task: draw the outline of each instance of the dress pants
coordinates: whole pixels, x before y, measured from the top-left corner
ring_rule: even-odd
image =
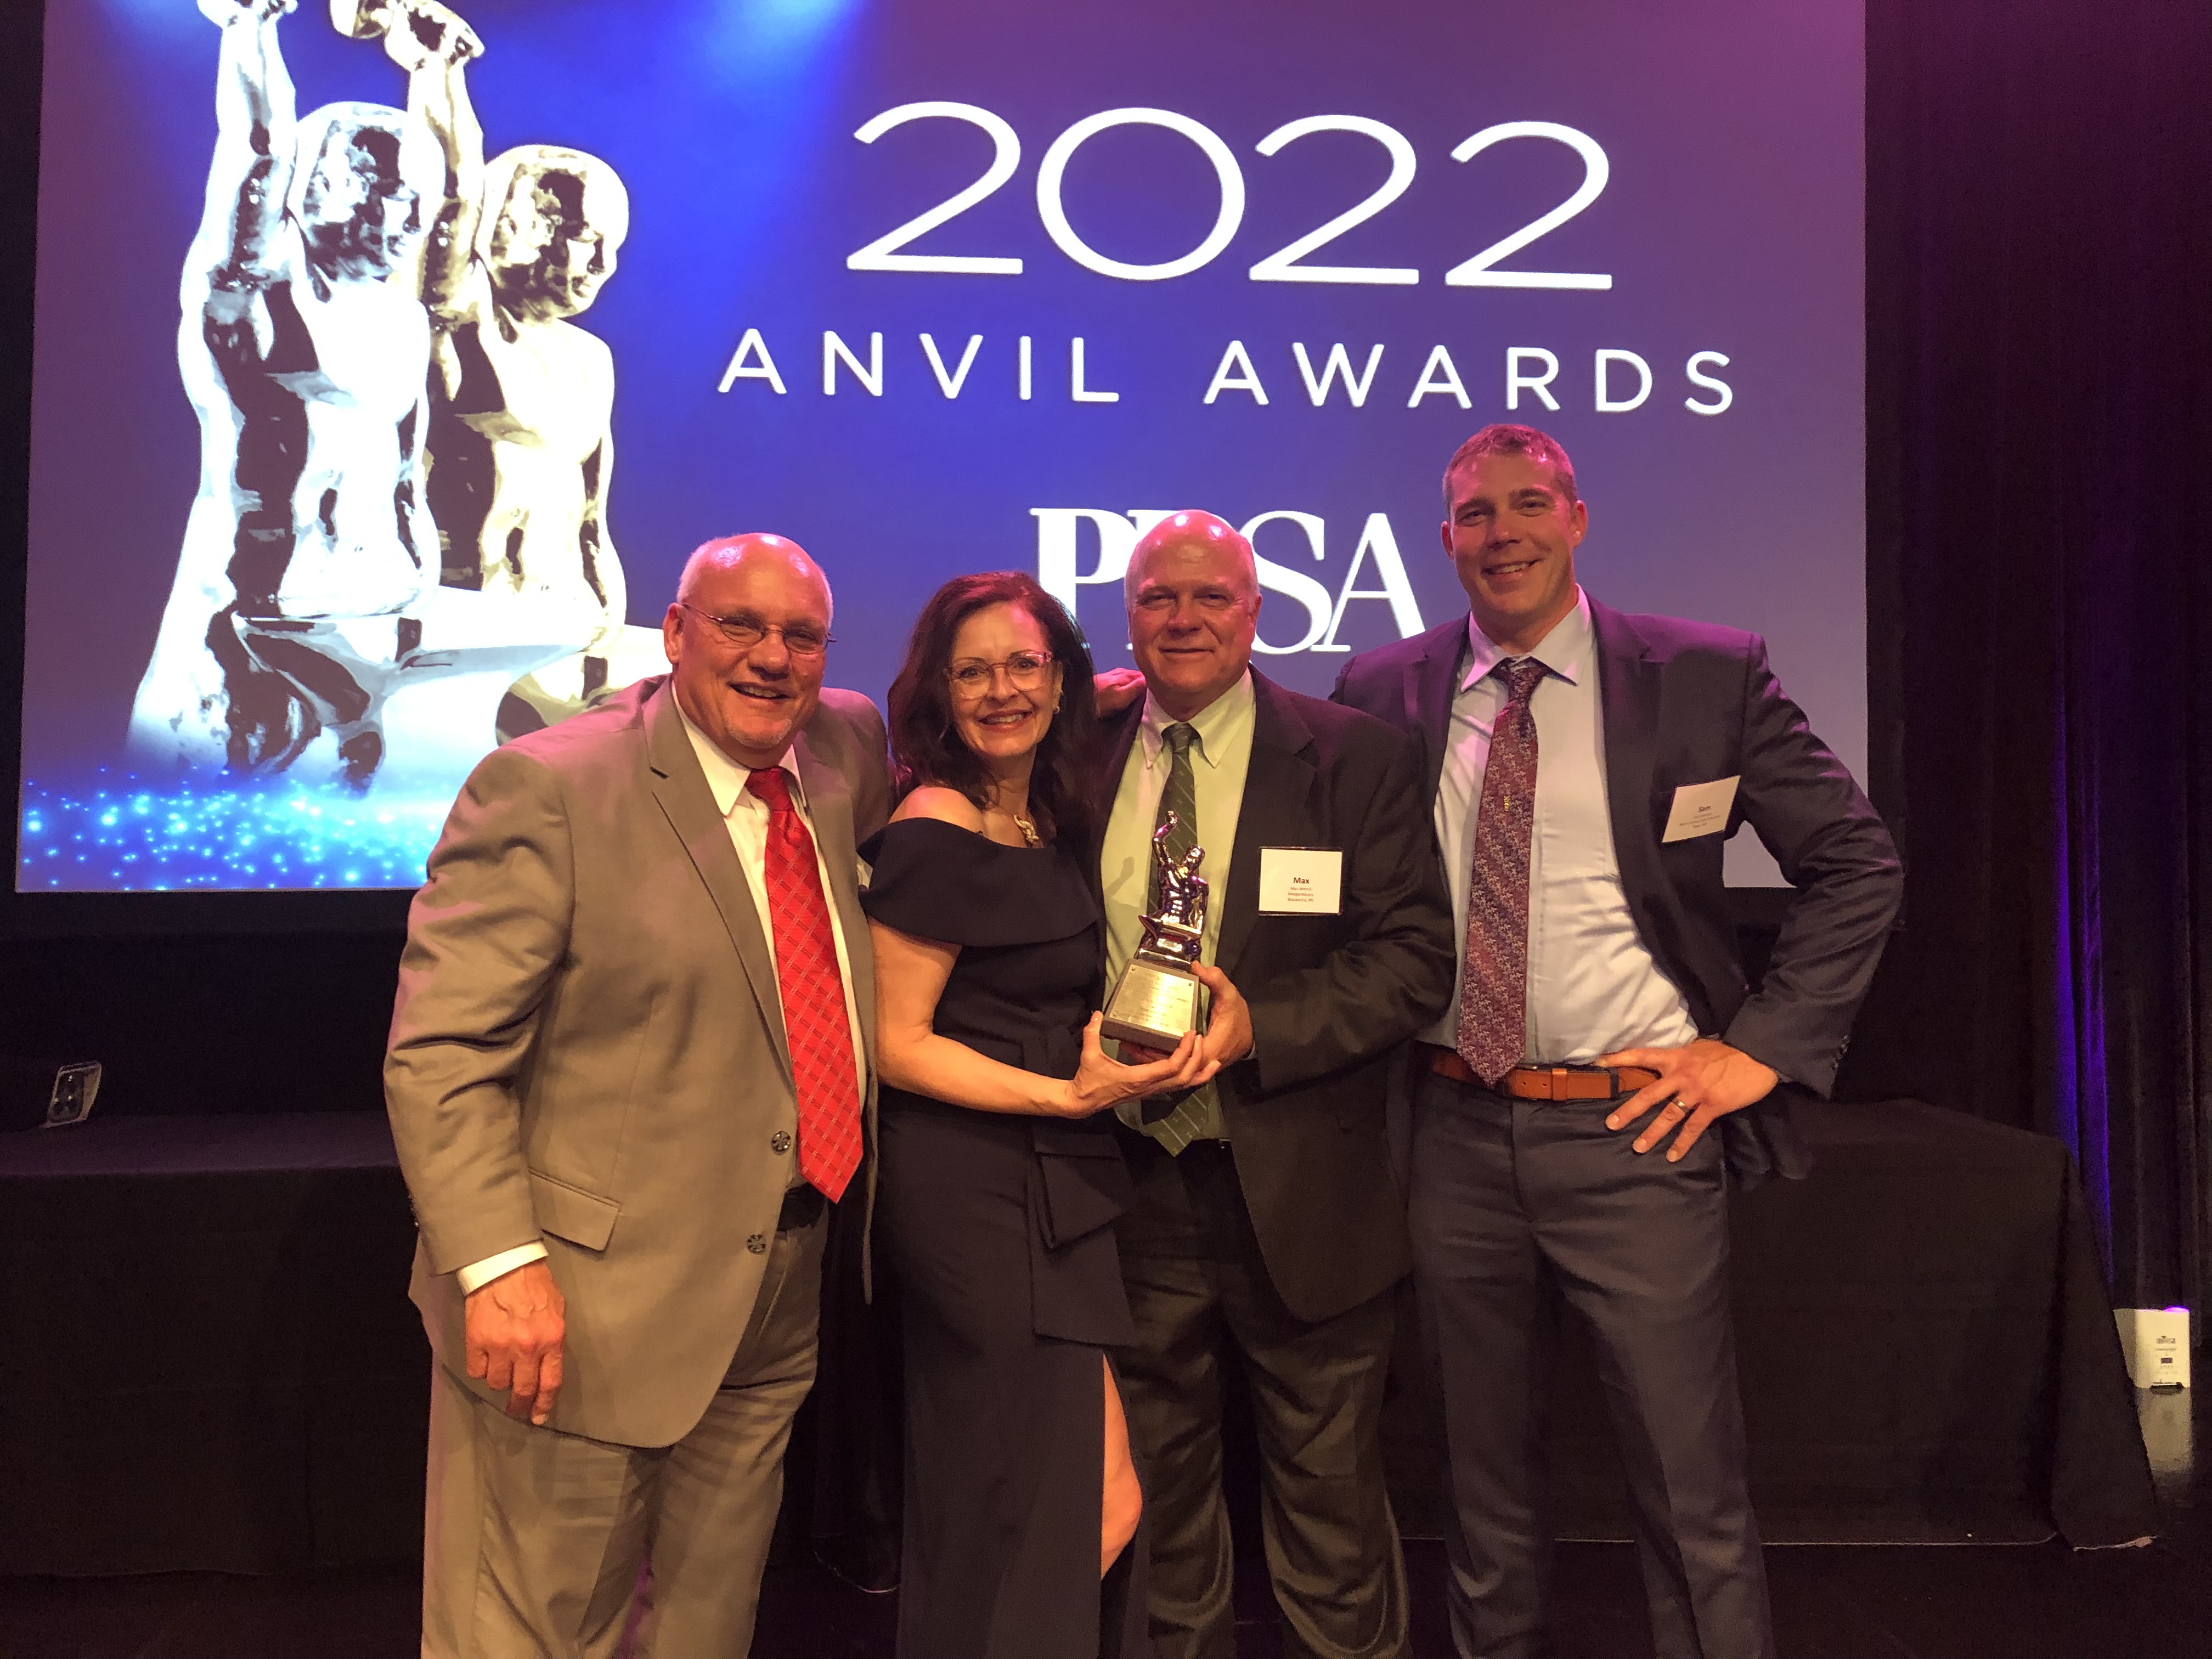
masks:
[[[1540,1467],[1547,1298],[1553,1290],[1590,1326],[1629,1490],[1658,1659],[1772,1659],[1774,1650],[1759,1540],[1748,1497],[1729,1297],[1726,1175],[1719,1132],[1711,1128],[1679,1164],[1665,1161],[1665,1144],[1639,1156],[1631,1144],[1643,1126],[1616,1132],[1604,1125],[1618,1100],[1528,1103],[1430,1074],[1416,1085],[1408,1212],[1424,1334],[1443,1403],[1454,1522],[1448,1529],[1449,1614],[1460,1659],[1544,1659],[1553,1652],[1546,1620],[1551,1535]]]
[[[761,1579],[782,1493],[784,1457],[793,1415],[811,1388],[816,1370],[822,1259],[830,1219],[819,1212],[811,1223],[776,1233],[751,1316],[726,1378],[696,1426],[672,1446],[647,1449],[607,1443],[514,1420],[434,1362],[430,1424],[423,1659],[745,1659],[752,1638]]]
[[[1267,1273],[1228,1145],[1201,1139],[1173,1158],[1143,1136],[1121,1137],[1137,1180],[1137,1200],[1116,1227],[1137,1342],[1115,1356],[1123,1382],[1131,1442],[1144,1480],[1152,1547],[1151,1625],[1159,1659],[1231,1659],[1234,1653],[1231,1524],[1221,1486],[1223,1389],[1240,1381],[1250,1395],[1262,1464],[1262,1539],[1283,1624],[1282,1651],[1291,1659],[1399,1659],[1408,1652],[1404,1565],[1384,1484],[1379,1422],[1394,1327],[1394,1291],[1316,1324],[1299,1320],[1285,1305]]]

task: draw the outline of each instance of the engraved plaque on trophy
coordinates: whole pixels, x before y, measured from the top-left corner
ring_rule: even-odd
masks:
[[[1141,915],[1141,942],[1106,999],[1101,1036],[1166,1053],[1174,1049],[1185,1033],[1198,1029],[1201,985],[1190,969],[1200,960],[1209,884],[1198,872],[1205,850],[1194,845],[1181,860],[1170,858],[1166,847],[1177,823],[1172,811],[1153,836],[1152,854],[1159,895],[1158,909]]]

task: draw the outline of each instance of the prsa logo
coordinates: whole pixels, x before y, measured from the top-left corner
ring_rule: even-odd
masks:
[[[1368,514],[1340,582],[1334,592],[1305,571],[1278,562],[1259,552],[1261,530],[1275,523],[1295,527],[1316,564],[1326,561],[1328,529],[1323,517],[1291,509],[1261,512],[1239,526],[1254,545],[1261,587],[1290,601],[1304,611],[1304,631],[1289,644],[1255,639],[1255,650],[1268,655],[1349,652],[1352,647],[1336,638],[1350,603],[1364,600],[1387,604],[1399,638],[1411,637],[1425,628],[1395,535],[1386,513]],[[1030,509],[1037,526],[1037,579],[1074,616],[1084,587],[1121,583],[1137,541],[1176,510],[1141,508],[1123,512],[1091,507],[1040,507]],[[1091,570],[1081,568],[1085,526],[1095,534],[1098,556]],[[1288,537],[1279,531],[1267,544],[1278,547]],[[1274,623],[1277,612],[1271,607],[1266,619]]]

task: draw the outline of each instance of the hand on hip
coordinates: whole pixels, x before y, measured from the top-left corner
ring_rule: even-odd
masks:
[[[1778,1086],[1779,1074],[1750,1055],[1715,1038],[1700,1038],[1680,1048],[1639,1048],[1600,1056],[1598,1065],[1613,1067],[1634,1066],[1657,1071],[1658,1078],[1608,1115],[1607,1127],[1619,1130],[1658,1110],[1633,1145],[1637,1153],[1648,1152],[1679,1127],[1682,1130],[1667,1152],[1668,1161],[1679,1161],[1717,1118],[1756,1103]]]

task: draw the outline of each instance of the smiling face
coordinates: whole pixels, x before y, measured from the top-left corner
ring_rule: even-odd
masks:
[[[1449,482],[1449,515],[1442,526],[1443,545],[1452,559],[1477,625],[1494,642],[1513,653],[1530,651],[1576,605],[1574,551],[1587,530],[1587,509],[1579,500],[1570,501],[1553,467],[1522,453],[1495,451],[1477,455],[1452,471]]]
[[[954,636],[949,662],[948,703],[957,735],[994,773],[1003,773],[1032,753],[1049,731],[1060,694],[1062,670],[1051,658],[1051,643],[1036,618],[1020,606],[1002,602],[987,606],[965,617]],[[960,684],[963,671],[971,678],[978,667],[987,671],[985,678],[971,690]]]
[[[820,571],[795,543],[770,535],[749,535],[709,543],[694,554],[664,622],[664,640],[678,703],[690,720],[737,763],[755,769],[776,765],[818,704],[826,656],[791,652],[783,632],[826,640],[831,617],[830,591]],[[709,615],[748,619],[769,629],[749,647],[732,642]]]
[[[1174,514],[1144,538],[1133,553],[1125,586],[1133,652],[1153,697],[1173,720],[1190,720],[1239,681],[1249,665],[1261,600],[1251,546],[1231,526],[1209,514],[1191,512]]]

